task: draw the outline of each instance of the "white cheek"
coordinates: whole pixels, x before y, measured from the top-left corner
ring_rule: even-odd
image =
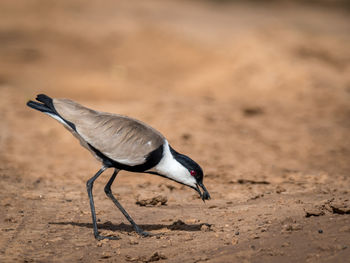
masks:
[[[162,160],[151,170],[158,172],[158,173],[176,181],[193,187],[196,187],[196,181],[195,179],[190,173],[182,164],[175,160],[170,151],[169,146],[167,141],[165,141],[163,151],[164,151]]]

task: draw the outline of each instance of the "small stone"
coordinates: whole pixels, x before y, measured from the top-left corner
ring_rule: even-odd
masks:
[[[348,204],[345,202],[335,202],[331,204],[330,205],[330,206],[332,210],[333,213],[340,214],[350,214],[350,204]]]
[[[281,193],[286,191],[286,189],[281,186],[277,186],[276,189],[276,193],[280,194]]]
[[[264,197],[264,194],[258,194],[253,196],[249,199],[247,200],[255,200],[259,198]]]
[[[99,241],[98,242],[97,246],[100,247],[101,247],[105,244],[109,242],[109,240],[108,239],[104,239]]]
[[[201,226],[201,231],[206,232],[210,231],[210,225],[204,224]]]
[[[236,230],[235,235],[239,235],[240,233],[241,232],[237,231]]]
[[[237,245],[238,243],[238,237],[237,239],[236,237],[232,239],[231,244],[233,245]]]
[[[40,194],[38,194],[34,192],[27,192],[21,195],[26,199],[33,200],[38,200],[43,199],[43,196]]]
[[[17,223],[17,220],[13,217],[8,217],[7,219],[6,217],[4,221],[7,222],[13,223]]]
[[[130,246],[131,245],[135,245],[139,243],[137,240],[131,239],[129,241]]]
[[[168,200],[166,196],[158,195],[160,196],[158,196],[151,198],[139,200],[136,201],[136,205],[137,204],[141,206],[157,206],[166,205],[166,204]]]
[[[286,242],[282,244],[281,247],[289,247],[290,245],[290,243],[288,242]]]
[[[128,255],[126,255],[125,258],[126,261],[133,262],[140,261],[140,258],[136,257],[132,257]]]
[[[305,213],[305,217],[317,216],[321,216],[325,214],[322,207],[320,206],[310,206],[305,208],[304,209]]]
[[[295,231],[302,230],[302,226],[299,224],[295,223],[293,224],[286,224],[283,226],[283,230],[286,231]]]
[[[146,262],[151,262],[158,261],[163,259],[167,259],[168,258],[164,255],[158,252],[154,252],[152,255]]]
[[[186,223],[182,221],[182,220],[178,220],[174,222],[173,223],[173,224],[169,226],[169,229],[174,230],[179,230],[183,228],[183,226],[187,225],[185,224]]]
[[[194,224],[200,221],[197,219],[187,219],[185,222],[188,224]]]

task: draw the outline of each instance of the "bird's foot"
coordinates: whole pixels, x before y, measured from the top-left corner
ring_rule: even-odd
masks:
[[[143,237],[150,237],[154,235],[148,232],[144,231],[140,230],[142,231],[137,231],[138,234]]]
[[[151,233],[144,231],[140,232],[142,233],[138,233],[143,237],[150,237],[153,235]]]

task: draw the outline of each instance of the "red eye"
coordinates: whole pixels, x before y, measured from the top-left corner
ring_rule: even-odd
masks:
[[[196,172],[193,170],[191,170],[190,173],[192,176],[196,176]]]

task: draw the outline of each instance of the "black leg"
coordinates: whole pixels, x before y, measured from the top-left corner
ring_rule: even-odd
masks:
[[[142,230],[133,220],[122,206],[114,196],[112,193],[111,188],[111,186],[115,179],[119,171],[120,170],[116,169],[115,170],[113,174],[108,182],[105,187],[104,190],[106,194],[114,203],[119,209],[131,224],[137,233],[143,236],[149,236],[150,234]]]
[[[103,166],[92,178],[87,181],[87,190],[90,202],[90,206],[91,210],[93,225],[94,234],[95,238],[99,240],[106,239],[119,239],[119,237],[113,237],[101,236],[98,231],[96,217],[95,208],[94,204],[92,191],[94,182],[108,167]]]

